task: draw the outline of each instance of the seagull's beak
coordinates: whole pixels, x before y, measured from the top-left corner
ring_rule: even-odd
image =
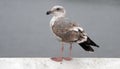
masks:
[[[51,11],[47,11],[46,14],[47,15],[51,14],[53,12]]]

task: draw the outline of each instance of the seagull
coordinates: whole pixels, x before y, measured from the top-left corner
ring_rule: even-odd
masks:
[[[87,32],[86,34],[82,27],[80,27],[77,23],[70,20],[66,17],[66,11],[64,7],[63,6],[55,5],[57,6],[53,6],[50,10],[45,13],[48,15],[52,14],[51,15],[53,16],[50,22],[50,26],[53,32],[57,38],[61,43],[60,57],[52,57],[51,59],[54,61],[60,62],[64,60],[62,59],[68,60],[68,61],[72,60],[71,53],[72,55],[72,45],[73,43],[77,43],[86,51],[90,52],[94,52],[94,49],[90,46],[99,47],[99,46],[88,37]],[[69,47],[70,52],[69,53],[69,57],[63,57],[64,45],[64,43],[69,43],[70,45],[70,49]]]

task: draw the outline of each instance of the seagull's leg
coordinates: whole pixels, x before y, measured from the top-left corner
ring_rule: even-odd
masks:
[[[63,57],[64,45],[62,41],[61,53],[60,57],[63,59]]]
[[[69,56],[71,59],[72,55],[72,43],[70,43],[70,52]]]
[[[62,43],[61,41],[62,45],[60,53],[60,57],[55,57],[51,58],[53,61],[62,62],[63,58],[63,54],[64,48],[63,41]]]
[[[70,43],[70,46],[69,51],[70,49],[69,57],[63,58],[68,61],[72,60],[72,56],[71,58],[72,54],[72,43]]]

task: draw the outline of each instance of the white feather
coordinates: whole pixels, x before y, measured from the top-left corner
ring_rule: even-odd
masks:
[[[77,43],[81,43],[87,41],[87,36],[84,36],[84,39],[77,41]]]
[[[58,17],[53,16],[51,20],[50,21],[50,26],[51,28],[54,24],[57,18]]]
[[[83,31],[83,28],[79,27],[74,27],[69,30],[80,31],[78,30]]]

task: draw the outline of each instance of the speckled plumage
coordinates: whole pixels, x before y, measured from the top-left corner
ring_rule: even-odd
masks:
[[[84,32],[79,29],[78,31],[74,30],[71,29],[75,27],[79,27],[75,22],[69,21],[69,20],[62,17],[60,18],[59,18],[55,21],[53,27],[52,25],[52,29],[55,35],[61,38],[61,41],[66,42],[75,42],[79,40],[81,40],[85,37],[82,36],[86,36],[81,32]]]
[[[66,12],[64,8],[65,7],[59,6],[54,6],[51,10],[46,13],[48,14],[52,14],[53,16],[50,22],[50,25],[54,34],[58,37],[60,38],[58,39],[62,42],[62,46],[61,50],[62,54],[64,49],[63,45],[63,42],[69,43],[70,45],[70,53],[70,57],[68,58],[65,58],[65,60],[71,60],[71,58],[70,58],[71,57],[72,43],[75,42],[79,44],[85,51],[89,51],[94,52],[94,49],[90,46],[100,47],[92,41],[87,35],[83,29],[84,28],[82,28],[74,22],[69,20],[65,17]],[[63,55],[60,55],[62,56],[55,58],[57,57],[52,58],[52,60],[57,61],[62,61],[63,59]]]

